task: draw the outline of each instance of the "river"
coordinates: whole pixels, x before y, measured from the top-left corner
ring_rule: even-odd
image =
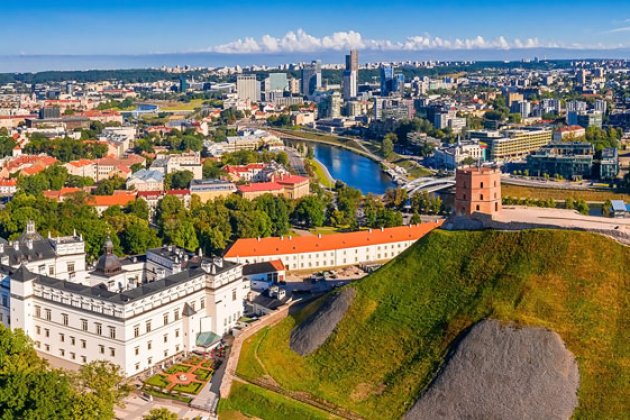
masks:
[[[385,174],[378,163],[366,157],[342,148],[319,143],[308,142],[307,144],[313,148],[315,158],[327,167],[332,177],[336,180],[340,180],[350,186],[359,189],[365,194],[369,193],[381,195],[388,189],[396,186],[389,175]]]

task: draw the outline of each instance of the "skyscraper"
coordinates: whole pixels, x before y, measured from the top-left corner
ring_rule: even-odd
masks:
[[[309,64],[305,64],[302,69],[301,73],[302,79],[302,88],[301,90],[303,95],[308,96],[312,95],[316,90],[320,89],[322,84],[321,73],[321,60],[316,60]]]
[[[402,92],[404,88],[404,75],[401,73],[396,73],[394,67],[389,65],[381,65],[380,70],[381,96],[388,96],[394,92]]]
[[[260,90],[259,83],[256,79],[256,75],[251,74],[247,75],[237,75],[237,89],[238,99],[243,101],[250,102],[255,102],[260,101]]]
[[[349,54],[345,56],[346,65],[345,70],[343,76],[343,98],[346,100],[356,97],[358,89],[358,50],[351,50]]]

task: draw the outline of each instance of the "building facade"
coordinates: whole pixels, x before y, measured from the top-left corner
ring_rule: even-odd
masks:
[[[394,258],[422,237],[442,224],[442,221],[405,226],[327,235],[296,237],[289,236],[285,237],[238,239],[225,253],[224,258],[233,262],[250,264],[280,260],[287,271],[316,270],[326,269],[357,264],[363,264],[388,261]]]
[[[81,281],[77,277],[71,280],[31,271],[25,263],[16,268],[2,264],[0,288],[2,296],[1,319],[6,327],[23,329],[34,341],[37,351],[45,357],[62,360],[66,363],[80,365],[97,360],[105,360],[118,365],[125,376],[134,376],[182,353],[217,344],[220,337],[234,327],[244,310],[244,302],[250,290],[250,282],[242,276],[242,266],[236,263],[189,253],[176,247],[165,247],[148,250],[147,255],[121,259],[113,254],[113,244],[108,240],[105,244],[103,254],[93,270]],[[76,238],[70,238],[71,243],[79,244]]]
[[[474,213],[483,213],[491,215],[501,211],[501,174],[498,168],[486,166],[472,167],[461,168],[456,171],[456,183],[455,210],[457,215],[470,215]]]

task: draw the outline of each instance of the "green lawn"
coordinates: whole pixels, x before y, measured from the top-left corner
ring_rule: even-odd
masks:
[[[165,373],[171,374],[184,372],[185,373],[189,372],[191,368],[191,366],[184,365],[180,364],[175,364],[167,369]]]
[[[316,408],[288,398],[281,395],[264,389],[254,385],[235,382],[232,387],[229,399],[221,399],[218,408],[219,418],[222,420],[228,418],[240,418],[234,413],[241,413],[245,416],[259,418],[267,420],[281,420],[290,419],[311,420],[330,419],[335,417],[323,411]]]
[[[577,199],[581,199],[587,201],[599,201],[603,202],[607,200],[621,200],[630,201],[630,194],[618,193],[612,191],[598,190],[571,190],[551,188],[540,188],[521,186],[502,183],[501,187],[503,197],[509,196],[510,197],[521,198],[542,199],[565,200],[568,198]]]
[[[172,391],[184,393],[189,394],[194,394],[194,395],[198,394],[201,390],[204,384],[199,382],[192,382],[186,385],[180,384],[175,385],[172,389]]]
[[[144,382],[147,383],[145,384],[156,386],[160,388],[166,388],[170,383],[165,375],[159,374],[157,374],[152,376]]]
[[[357,288],[357,295],[348,313],[333,334],[319,350],[307,357],[302,357],[290,350],[288,343],[291,330],[305,314],[288,318],[272,328],[264,329],[244,343],[237,371],[244,378],[258,380],[267,375],[286,390],[305,393],[353,411],[367,418],[401,418],[434,376],[454,339],[466,328],[479,320],[489,317],[525,325],[546,327],[558,332],[578,361],[580,373],[579,404],[574,418],[611,419],[627,418],[630,411],[630,275],[630,249],[604,237],[584,232],[554,230],[453,232],[438,230],[426,236],[401,256],[372,275],[349,286]],[[233,398],[225,407],[239,408],[236,401],[248,407],[254,396]]]
[[[313,169],[318,182],[327,188],[334,188],[335,182],[329,178],[325,170],[320,162],[315,159],[310,159],[309,161]]]

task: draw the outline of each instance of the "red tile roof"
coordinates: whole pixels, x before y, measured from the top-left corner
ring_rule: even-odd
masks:
[[[113,195],[99,195],[89,196],[87,204],[94,206],[101,207],[108,207],[117,205],[124,206],[128,204],[136,199],[136,192],[119,191],[115,191]]]
[[[274,182],[262,182],[260,183],[256,183],[241,185],[237,186],[238,191],[242,193],[248,193],[270,191],[278,191],[283,190],[283,186],[278,183]]]
[[[309,178],[296,175],[281,175],[279,176],[274,178],[274,181],[282,185],[289,185],[300,184],[305,182],[309,182]]]
[[[238,239],[228,250],[225,254],[226,258],[280,255],[314,252],[381,244],[413,240],[417,240],[441,225],[443,221],[382,229],[366,230],[355,232],[316,236],[288,237],[281,238],[279,237]]]

